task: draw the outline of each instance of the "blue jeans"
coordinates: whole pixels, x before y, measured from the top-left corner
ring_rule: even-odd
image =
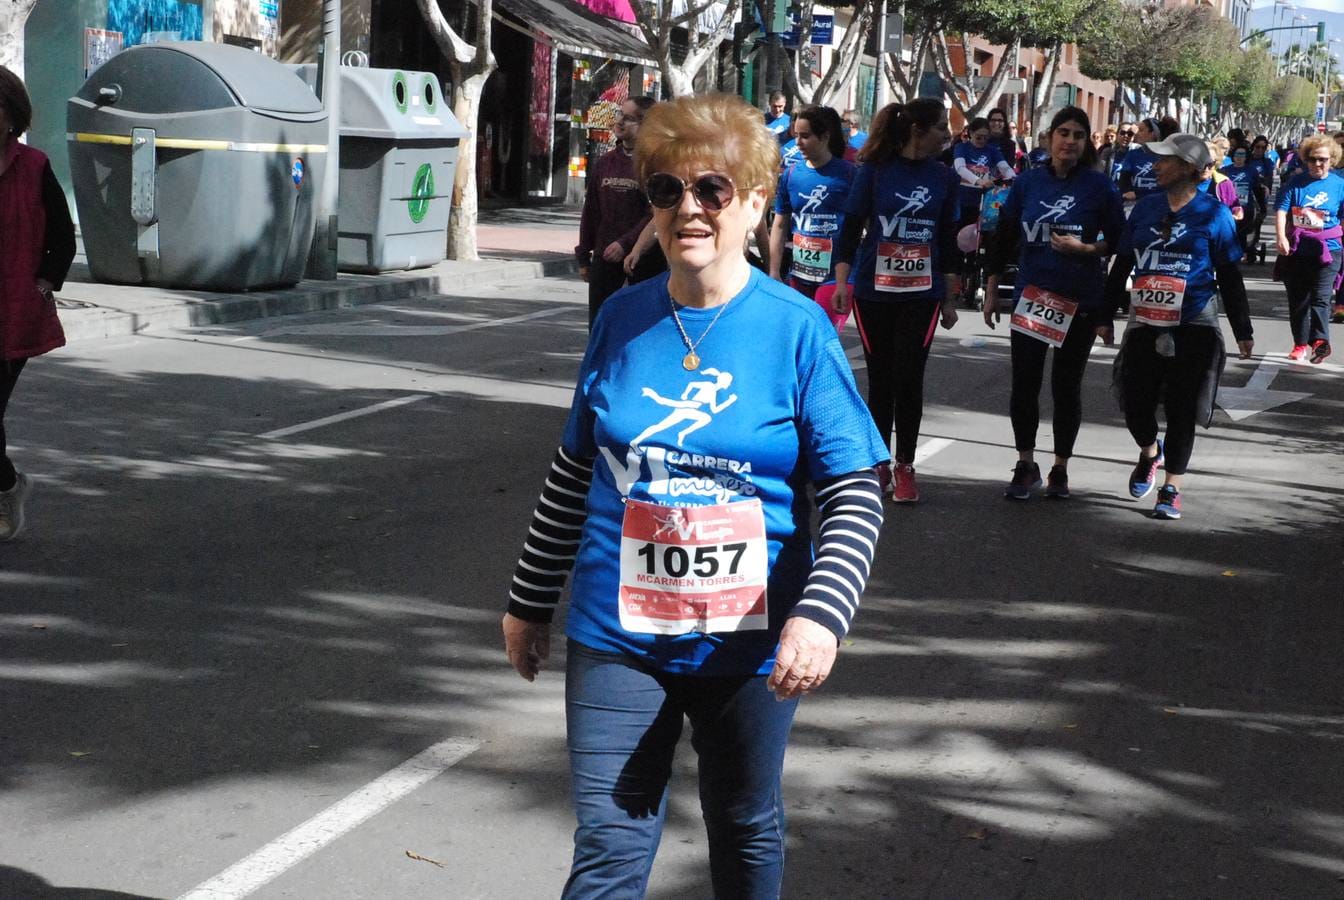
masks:
[[[563,898],[643,898],[664,822],[673,756],[686,716],[692,724],[692,745],[698,756],[700,798],[708,839],[714,898],[778,898],[781,889],[784,854],[784,815],[780,789],[783,757],[797,701],[778,702],[765,686],[765,676],[707,677],[668,674],[648,669],[629,656],[598,651],[571,640],[568,644],[566,711],[573,795],[578,824],[571,872]]]

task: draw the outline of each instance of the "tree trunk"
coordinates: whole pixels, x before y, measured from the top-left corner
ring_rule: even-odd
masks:
[[[901,69],[899,56],[895,54],[885,54],[884,69],[893,97],[899,102],[908,102],[917,96],[919,83],[924,70],[924,63],[933,39],[933,32],[925,27],[913,42],[910,67],[908,75]]]
[[[707,22],[702,19],[715,6],[715,0],[689,0],[687,11],[680,15],[664,14],[653,0],[632,0],[631,5],[638,26],[655,59],[671,98],[694,94],[694,79],[731,31],[742,5],[742,0],[727,0],[717,22]],[[676,27],[686,27],[688,46],[686,57],[681,64],[674,64],[672,56],[672,37]]]
[[[1062,42],[1057,42],[1048,50],[1045,70],[1033,96],[1031,121],[1033,133],[1037,134],[1047,129],[1049,118],[1053,111],[1055,85],[1057,78],[1063,46]]]
[[[862,51],[873,22],[873,0],[865,0],[859,4],[839,46],[833,54],[831,64],[814,92],[813,102],[822,105],[829,105],[831,101],[854,77]]]
[[[476,175],[476,147],[480,99],[484,84],[496,67],[496,61],[490,49],[492,14],[492,0],[476,0],[476,45],[467,44],[448,23],[435,0],[415,0],[436,44],[448,61],[454,87],[453,96],[454,114],[470,134],[459,145],[447,239],[447,256],[456,260],[475,260],[479,258],[476,237],[478,210]]]
[[[24,28],[26,21],[36,4],[37,0],[0,0],[0,64],[14,72],[21,80],[24,76],[25,68],[24,63],[25,47]]]
[[[956,74],[944,36],[939,33],[934,36],[932,41],[935,69],[953,88],[946,93],[954,105],[968,121],[980,116],[997,103],[1002,94],[1005,81],[1016,64],[1017,55],[1021,45],[1021,37],[1015,35],[999,58],[989,83],[982,93],[974,88],[975,71],[966,44],[962,44],[966,67],[966,79],[960,79]],[[958,94],[964,94],[965,100]]]

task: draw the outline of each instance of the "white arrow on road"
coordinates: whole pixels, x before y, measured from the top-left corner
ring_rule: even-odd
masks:
[[[1286,367],[1286,363],[1266,357],[1260,363],[1245,386],[1240,388],[1220,387],[1216,401],[1235,423],[1256,414],[1310,397],[1310,393],[1269,390],[1270,385],[1281,370]]]

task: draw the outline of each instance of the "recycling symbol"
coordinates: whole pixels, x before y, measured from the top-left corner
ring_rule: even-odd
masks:
[[[432,167],[429,163],[424,163],[418,169],[414,177],[411,192],[411,197],[408,201],[408,208],[411,220],[418,225],[424,219],[428,212],[435,188]]]

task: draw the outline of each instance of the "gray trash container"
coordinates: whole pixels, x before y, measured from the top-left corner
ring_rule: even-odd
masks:
[[[432,73],[342,66],[341,79],[338,267],[343,271],[375,272],[431,266],[444,259],[453,184],[460,141],[470,135],[448,109],[437,79]],[[301,77],[312,86],[317,81],[316,65],[297,66]]]
[[[295,284],[302,278],[315,226],[316,203],[326,155],[326,115],[308,87],[288,68],[258,53],[224,44],[185,42],[137,46],[121,53],[96,70],[67,106],[71,174],[90,271],[98,281],[223,291],[239,291]]]

